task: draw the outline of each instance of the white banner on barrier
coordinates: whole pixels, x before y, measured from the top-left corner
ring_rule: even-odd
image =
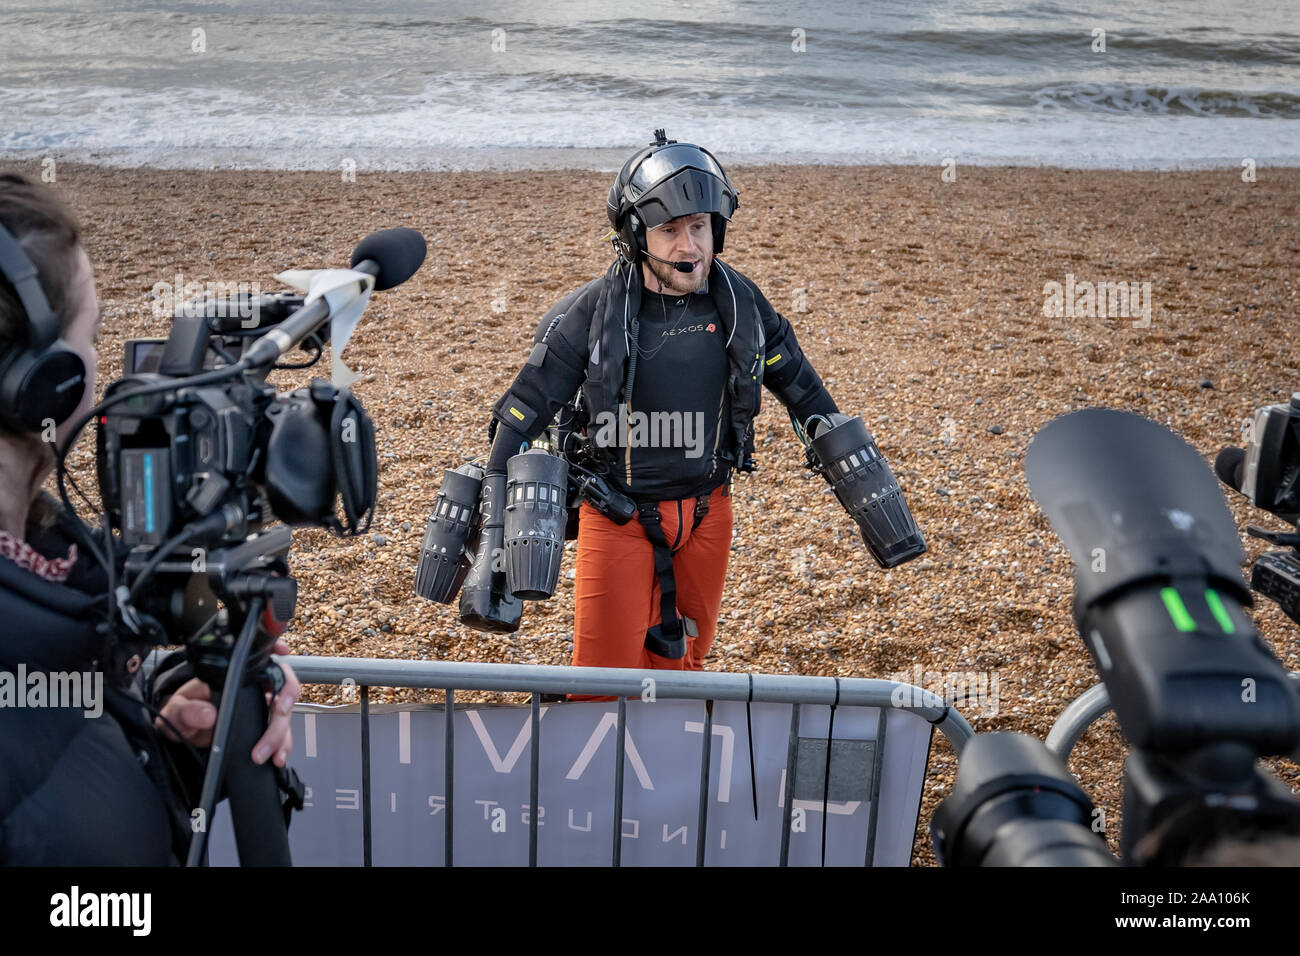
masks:
[[[908,711],[887,709],[883,748],[878,739],[882,709],[842,706],[836,709],[829,786],[825,774],[829,706],[801,704],[789,854],[790,865],[820,864],[825,794],[827,866],[866,864],[870,836],[872,865],[905,866],[910,859],[932,727]],[[701,701],[630,701],[627,706],[621,865],[690,866],[696,863],[704,707]],[[538,865],[610,865],[612,858],[617,703],[556,703],[540,707]],[[471,705],[455,709],[453,861],[455,865],[528,865],[531,711],[528,706]],[[779,864],[791,704],[751,704],[756,788],[751,785],[750,749],[743,702],[714,703],[705,843],[705,865],[742,866]],[[374,865],[443,865],[447,808],[444,771],[445,711],[441,706],[373,706],[370,713],[372,852]],[[293,715],[294,766],[309,789],[306,809],[296,814],[289,834],[296,865],[359,865],[363,862],[360,709],[300,706]],[[218,810],[210,845],[213,866],[236,862],[233,838],[223,804]]]

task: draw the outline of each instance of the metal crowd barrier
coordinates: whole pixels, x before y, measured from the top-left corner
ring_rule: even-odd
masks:
[[[646,678],[653,678],[655,698],[698,700],[706,703],[701,762],[696,866],[704,866],[706,821],[709,791],[713,701],[792,703],[784,805],[780,866],[788,863],[801,704],[879,707],[877,739],[882,752],[890,710],[908,710],[940,729],[958,754],[974,733],[966,719],[937,695],[905,683],[875,679],[729,673],[303,656],[286,658],[303,684],[356,684],[360,700],[364,866],[372,866],[372,819],[370,785],[369,692],[371,687],[443,689],[447,708],[445,748],[445,866],[452,866],[455,691],[531,692],[530,789],[531,806],[538,806],[540,694],[571,694],[617,697],[612,866],[620,866],[626,726],[626,698],[641,696]],[[529,866],[537,866],[538,814],[531,814],[529,825]],[[872,802],[868,854],[876,820],[876,805]],[[898,687],[907,703],[901,706],[893,702]]]

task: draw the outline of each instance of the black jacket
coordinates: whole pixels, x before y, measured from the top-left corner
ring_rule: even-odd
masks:
[[[102,715],[88,718],[84,709],[0,706],[0,865],[173,865],[179,862],[189,838],[188,813],[166,765],[178,755],[163,746],[144,707],[141,672],[126,663],[134,656],[148,654],[149,646],[108,648],[96,625],[103,617],[104,578],[92,557],[81,554],[66,584],[53,584],[0,556],[0,667],[15,683],[20,671],[91,674],[88,684],[101,679]],[[67,517],[45,530],[29,528],[27,541],[48,557],[65,554],[72,535]]]
[[[603,275],[563,297],[540,321],[528,361],[508,390],[494,406],[494,421],[503,427],[495,436],[489,471],[504,471],[505,461],[518,450],[520,442],[538,437],[581,388],[591,418],[628,400],[628,385],[635,392],[635,371],[630,362],[630,321],[639,311],[644,285],[640,267],[617,261]],[[752,452],[753,420],[760,408],[761,387],[766,385],[802,423],[811,415],[839,411],[799,346],[791,324],[774,309],[753,281],[715,257],[708,287],[727,333],[729,407],[730,415],[721,453],[733,468],[741,465]]]

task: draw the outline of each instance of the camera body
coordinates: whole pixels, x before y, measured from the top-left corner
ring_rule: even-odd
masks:
[[[97,467],[104,509],[128,546],[160,546],[189,522],[207,515],[226,504],[234,504],[244,518],[225,533],[231,540],[258,528],[269,521],[269,501],[250,470],[269,407],[275,400],[274,390],[236,383],[227,386],[155,393],[117,405],[100,418]],[[110,385],[105,394],[109,398],[122,390],[160,383],[166,377],[148,373],[128,376]]]
[[[132,340],[126,344],[126,375],[106,388],[105,401],[127,392],[148,391],[110,405],[97,419],[97,472],[104,512],[130,551],[125,567],[126,583],[139,592],[139,575],[158,575],[167,585],[149,598],[147,611],[162,617],[162,628],[178,627],[187,634],[201,622],[238,569],[228,558],[242,555],[251,569],[277,560],[281,575],[289,541],[262,536],[267,547],[250,549],[242,545],[277,519],[291,526],[323,526],[341,535],[364,532],[373,509],[376,490],[376,456],[373,424],[351,392],[319,379],[289,393],[280,393],[265,381],[270,368],[216,381],[204,381],[237,362],[247,346],[303,305],[303,296],[287,294],[249,296],[242,292],[234,315],[254,317],[232,321],[229,302],[210,299],[180,305],[167,340]],[[322,327],[299,344],[318,359],[329,334]]]
[[[1300,518],[1300,391],[1293,394],[1289,402],[1258,408],[1252,421],[1250,446],[1245,450],[1239,490],[1257,506],[1295,525]]]
[[[1300,519],[1300,392],[1296,392],[1288,403],[1265,406],[1257,410],[1251,422],[1250,444],[1241,454],[1239,471],[1235,449],[1224,449],[1219,460],[1225,462],[1225,454],[1232,464],[1216,465],[1222,479],[1247,497],[1255,505],[1296,527]],[[1300,532],[1276,533],[1251,525],[1246,529],[1249,534],[1279,545],[1289,546],[1290,550],[1269,551],[1262,555],[1252,569],[1251,588],[1278,604],[1293,621],[1300,623]]]
[[[1074,623],[1100,675],[1130,751],[1125,764],[1121,861],[1131,865],[1176,865],[1194,857],[1217,838],[1300,832],[1300,804],[1258,764],[1261,758],[1292,753],[1300,742],[1300,693],[1243,610],[1253,600],[1239,570],[1245,554],[1220,489],[1197,451],[1167,429],[1137,415],[1105,409],[1088,409],[1058,418],[1040,431],[1026,453],[1025,468],[1032,492],[1075,564]],[[951,864],[1113,865],[1091,806],[1062,762],[1040,741],[1023,735],[995,734],[978,736],[962,753],[956,787],[934,815],[930,829],[938,857]]]

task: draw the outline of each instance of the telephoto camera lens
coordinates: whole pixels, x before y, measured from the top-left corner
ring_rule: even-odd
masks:
[[[837,415],[830,418],[831,427],[820,429],[810,445],[842,505],[858,525],[864,542],[879,565],[890,569],[927,551],[924,539],[908,507],[896,479],[861,418]]]
[[[415,591],[422,597],[440,603],[449,604],[457,595],[469,570],[471,559],[468,544],[480,496],[484,470],[474,463],[467,463],[454,470],[446,470],[431,514],[427,522],[416,573]]]
[[[976,735],[963,748],[953,792],[941,802],[932,817],[930,828],[934,851],[943,866],[1071,866],[1106,867],[1118,865],[1101,836],[1091,828],[1096,817],[1092,803],[1062,761],[1038,739],[1017,732],[996,732]]]
[[[508,460],[505,524],[506,573],[509,590],[521,600],[542,600],[552,596],[559,580],[568,515],[567,506],[568,464],[564,459],[539,448],[531,449]]]

